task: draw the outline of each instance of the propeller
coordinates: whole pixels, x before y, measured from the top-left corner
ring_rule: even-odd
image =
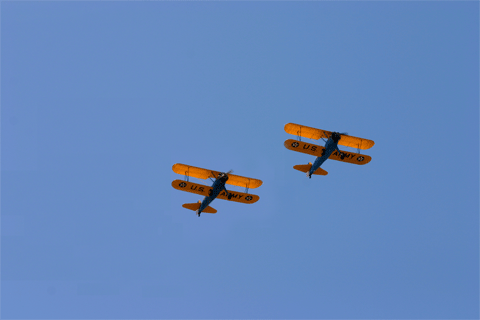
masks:
[[[341,138],[342,135],[347,135],[349,134],[345,132],[343,133],[336,132],[332,132],[332,135],[331,136],[333,140],[338,142]]]
[[[223,172],[219,174],[219,177],[221,177],[227,181],[228,179],[228,175],[234,171],[232,170],[227,171],[229,172]]]
[[[227,172],[220,172],[218,176],[215,176],[214,172],[212,171],[211,170],[211,175],[213,176],[209,177],[212,182],[216,181],[211,179],[213,178],[212,177],[216,179],[217,179],[222,176],[225,176],[227,181],[228,179],[228,175],[232,173],[233,171],[234,170],[230,170]]]

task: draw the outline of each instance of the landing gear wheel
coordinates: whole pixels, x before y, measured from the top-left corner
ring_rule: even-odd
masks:
[[[210,197],[212,194],[212,189],[209,189],[208,194]]]
[[[325,149],[323,149],[321,155],[322,156],[326,155],[325,154]]]

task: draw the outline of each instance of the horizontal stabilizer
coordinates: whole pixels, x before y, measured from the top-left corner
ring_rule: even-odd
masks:
[[[308,164],[304,165],[295,165],[293,168],[302,172],[306,173],[310,170],[312,165],[311,164]],[[319,175],[327,175],[328,173],[328,172],[321,168],[319,168],[312,174]]]
[[[195,203],[187,203],[182,205],[183,207],[188,209],[191,210],[196,211],[200,208],[201,204],[202,203],[199,202]],[[211,213],[213,214],[217,212],[217,210],[209,206],[208,206],[202,211],[206,213]]]

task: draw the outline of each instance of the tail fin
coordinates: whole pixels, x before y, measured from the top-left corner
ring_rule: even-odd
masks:
[[[196,203],[187,203],[182,205],[184,208],[195,211],[199,210],[200,206],[201,206],[201,202],[200,201]],[[209,206],[208,206],[202,211],[206,213],[211,213],[213,214],[217,212],[217,210]]]
[[[295,165],[293,168],[299,171],[307,173],[308,172],[309,172],[312,166],[312,164],[310,163],[306,165]],[[327,175],[328,173],[328,172],[321,168],[319,168],[312,174],[319,175]]]

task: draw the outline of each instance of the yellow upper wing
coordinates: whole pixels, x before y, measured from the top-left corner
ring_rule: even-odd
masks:
[[[257,188],[262,185],[262,181],[258,179],[249,178],[231,174],[227,174],[229,178],[226,183],[232,185],[243,187],[250,188],[250,189]],[[219,172],[216,172],[217,177]]]
[[[207,179],[212,175],[211,171],[206,169],[195,167],[177,163],[173,165],[172,169],[175,173],[201,179]]]
[[[331,136],[332,132],[331,131],[323,130],[301,125],[292,123],[287,123],[284,128],[287,133],[311,139],[317,140],[321,138],[325,138],[327,139]],[[370,140],[342,134],[338,144],[341,145],[354,148],[365,150],[370,148],[374,145],[374,141]]]
[[[313,139],[317,140],[323,137],[324,138],[328,138],[331,134],[331,132],[310,127],[292,123],[289,123],[285,125],[284,129],[287,133],[311,139]]]
[[[374,141],[370,140],[342,134],[340,139],[338,142],[339,145],[365,150],[370,148],[374,146]]]
[[[177,163],[173,165],[172,169],[175,173],[189,176],[201,179],[217,178],[220,172],[182,164]],[[256,188],[262,185],[262,181],[261,180],[230,174],[228,174],[228,179],[226,183],[232,185],[249,188]]]

